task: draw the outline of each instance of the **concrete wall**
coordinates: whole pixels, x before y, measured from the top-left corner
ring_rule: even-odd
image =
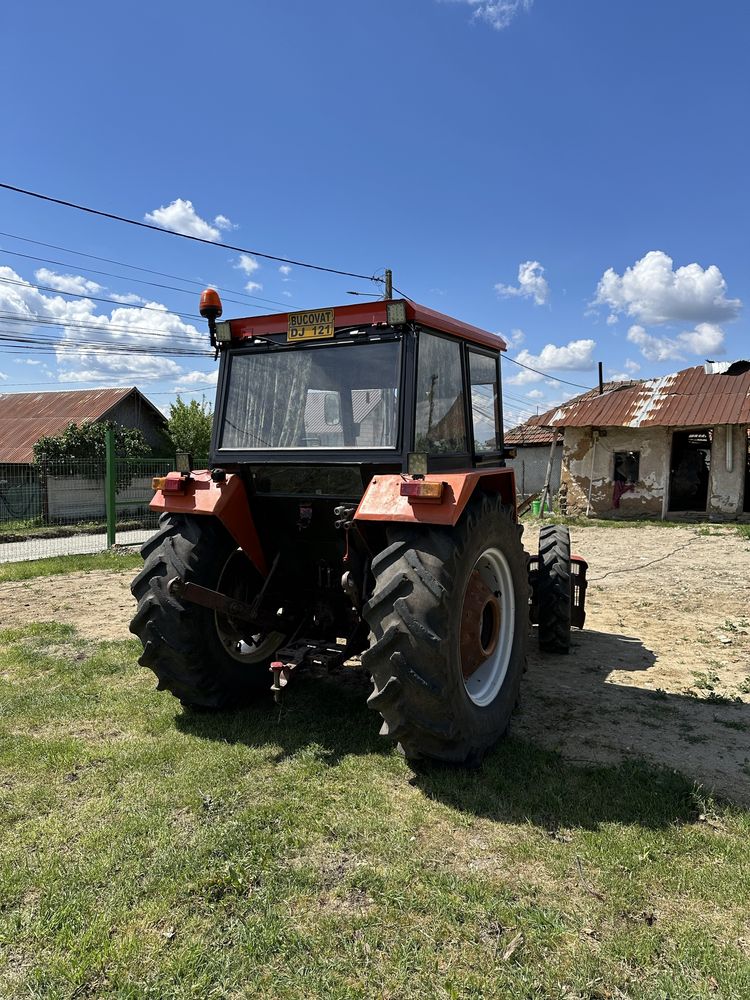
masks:
[[[506,460],[506,464],[515,470],[517,492],[524,496],[539,492],[543,489],[550,448],[549,444],[539,446],[517,446],[517,458]],[[561,442],[557,445],[553,465],[550,488],[552,497],[556,496],[560,486],[561,468],[563,447]]]
[[[660,517],[666,509],[665,496],[669,479],[669,462],[673,431],[680,428],[603,428],[595,444],[593,428],[566,428],[564,438],[560,499],[561,510],[571,515],[585,515],[591,486],[591,515],[621,518]],[[713,428],[711,471],[709,486],[708,517],[713,520],[733,519],[742,514],[746,455],[746,428],[742,426]],[[639,478],[633,490],[621,494],[616,508],[616,490],[613,478],[614,454],[618,451],[640,451]],[[727,434],[731,437],[730,456],[727,451]],[[727,467],[731,456],[731,470]]]

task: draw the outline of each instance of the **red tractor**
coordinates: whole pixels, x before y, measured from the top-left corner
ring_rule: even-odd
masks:
[[[474,763],[504,734],[515,706],[525,662],[530,618],[537,621],[541,648],[561,653],[569,649],[571,624],[584,625],[585,562],[571,557],[567,529],[552,526],[542,531],[539,557],[529,560],[522,546],[513,470],[505,466],[502,426],[500,353],[506,346],[498,336],[403,299],[222,321],[218,293],[207,289],[200,303],[221,360],[209,470],[172,472],[156,481],[152,508],[162,512],[159,531],[142,548],[145,564],[131,586],[139,606],[130,628],[145,646],[140,660],[185,706],[230,710],[272,687],[277,697],[294,670],[310,664],[332,669],[358,654],[374,685],[367,703],[383,717],[382,734],[399,743],[408,758]]]

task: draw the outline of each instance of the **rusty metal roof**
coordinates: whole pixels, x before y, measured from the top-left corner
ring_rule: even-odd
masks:
[[[725,424],[750,424],[750,370],[742,371],[743,365],[738,364],[739,374],[717,373],[708,374],[704,366],[697,366],[655,379],[633,382],[608,383],[603,394],[592,390],[530,420],[529,423],[550,427],[598,426],[627,427],[661,426],[698,427]]]
[[[533,424],[528,421],[505,432],[503,437],[505,445],[518,447],[525,446],[542,446],[552,444],[553,430],[549,427]]]
[[[132,393],[137,393],[148,406],[163,419],[163,415],[134,387],[82,390],[30,392],[0,394],[0,463],[30,463],[33,459],[33,445],[41,436],[60,434],[69,424],[101,419]]]

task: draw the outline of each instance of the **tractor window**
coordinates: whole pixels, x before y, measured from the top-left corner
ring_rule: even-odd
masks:
[[[460,346],[458,342],[431,335],[422,331],[419,336],[416,407],[415,450],[430,454],[451,453],[462,453],[468,450],[465,418]]]
[[[474,443],[474,449],[476,454],[496,452],[500,447],[499,442],[500,438],[497,415],[498,385],[498,375],[496,358],[469,351],[469,358],[471,393],[471,403]]]
[[[220,448],[242,450],[318,448],[394,448],[397,442],[400,365],[400,344],[396,340],[342,346],[308,347],[292,350],[239,353],[230,358]]]

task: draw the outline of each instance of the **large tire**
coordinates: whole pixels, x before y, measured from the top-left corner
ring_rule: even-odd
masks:
[[[195,604],[178,600],[167,588],[174,577],[220,591],[226,568],[235,565],[233,559],[244,559],[226,529],[214,517],[165,514],[160,518],[160,530],[140,549],[146,563],[130,587],[139,605],[129,629],[142,640],[144,651],[138,663],[151,669],[158,678],[158,690],[168,690],[185,705],[205,709],[232,709],[244,704],[260,691],[270,690],[271,679],[268,667],[274,644],[279,645],[284,636],[272,637],[258,648],[247,646],[251,653],[233,655],[229,650],[247,647],[231,640],[230,625],[213,611]],[[241,567],[243,586],[251,588],[257,585],[251,564]],[[246,599],[250,595],[246,592],[232,595]]]
[[[570,537],[568,527],[556,525],[545,525],[540,530],[538,564],[536,579],[536,601],[538,621],[538,639],[540,649],[546,653],[569,654],[571,637],[571,598]]]
[[[474,498],[456,528],[396,525],[388,528],[386,548],[372,561],[375,589],[363,612],[371,630],[369,647],[361,660],[372,676],[374,689],[367,703],[384,717],[381,733],[398,742],[407,758],[415,760],[426,758],[475,765],[506,731],[516,701],[525,664],[528,632],[528,561],[520,540],[522,528],[496,497]]]

